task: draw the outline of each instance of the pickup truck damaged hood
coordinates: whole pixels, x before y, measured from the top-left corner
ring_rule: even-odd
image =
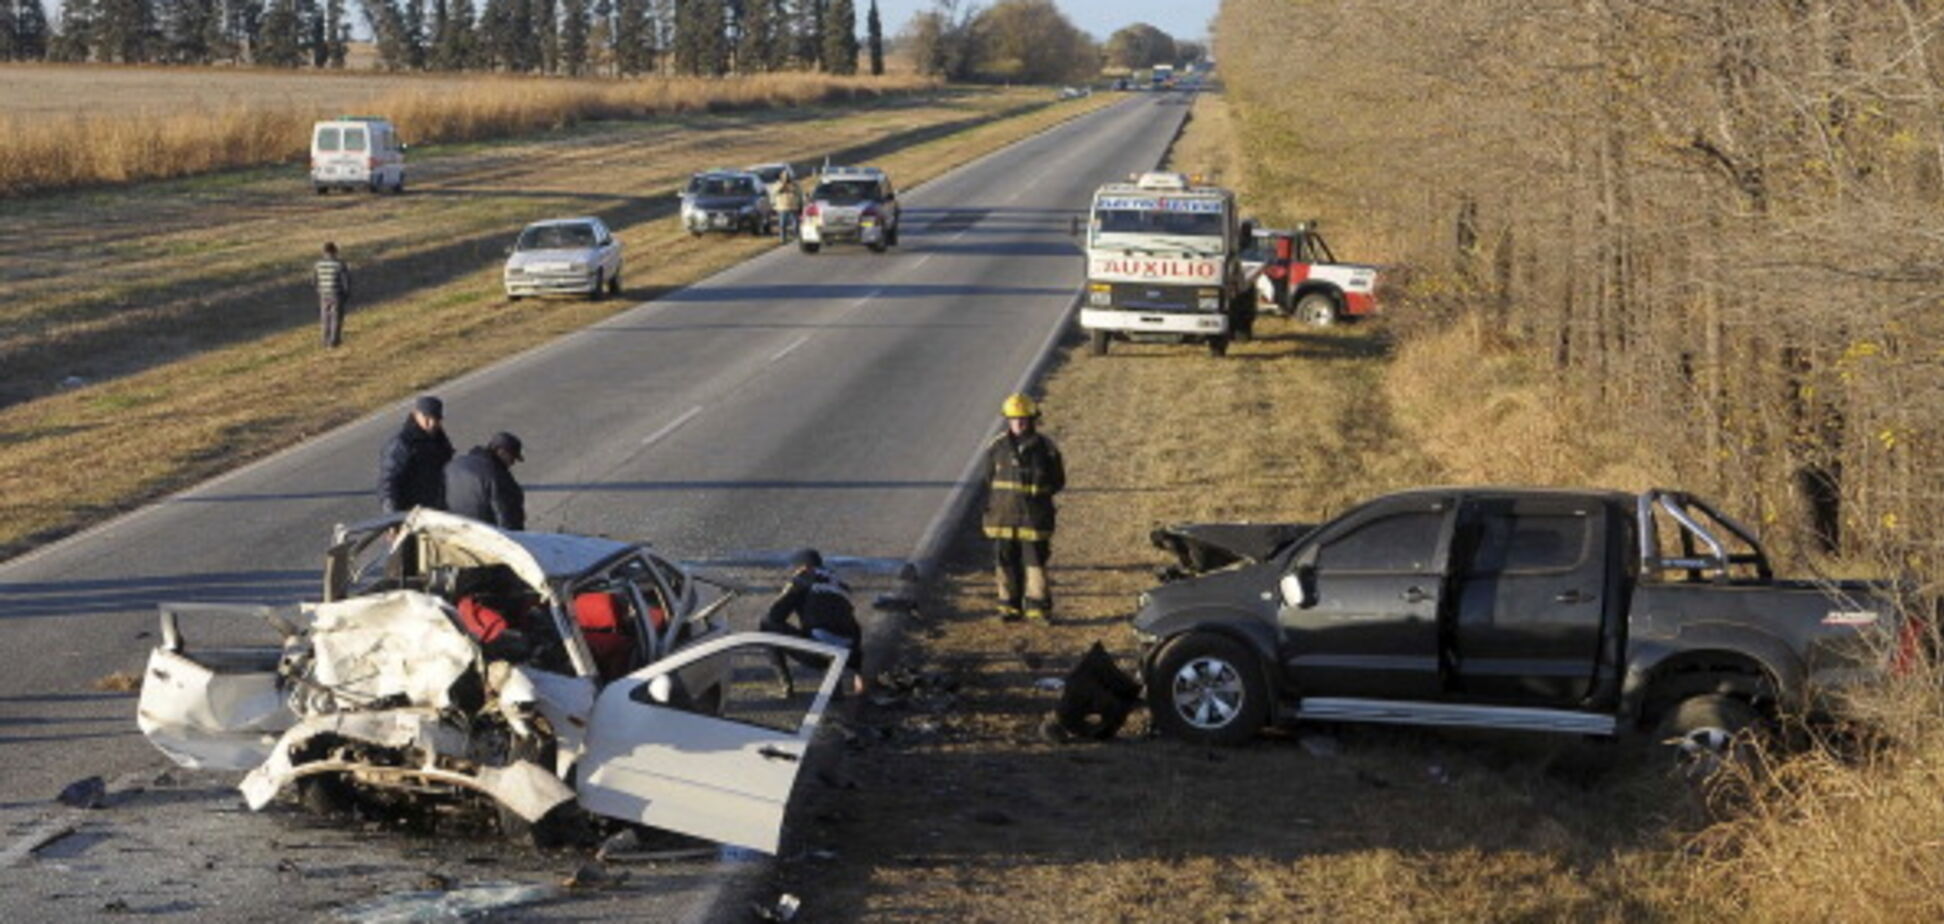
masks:
[[[1316,528],[1315,524],[1204,523],[1163,526],[1152,531],[1149,538],[1155,546],[1176,556],[1180,567],[1189,575],[1205,573],[1239,563],[1252,563],[1266,560],[1289,543],[1306,536]]]

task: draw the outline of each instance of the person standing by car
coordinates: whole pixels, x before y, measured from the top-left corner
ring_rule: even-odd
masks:
[[[1034,400],[1023,394],[1012,394],[1001,405],[1007,428],[988,445],[986,464],[987,501],[982,524],[985,535],[994,542],[999,615],[1006,621],[1049,619],[1052,603],[1046,568],[1055,524],[1054,495],[1065,487],[1063,460],[1055,443],[1037,429],[1039,410]]]
[[[348,267],[339,257],[338,249],[334,242],[326,242],[323,246],[323,257],[313,267],[313,283],[318,295],[323,344],[327,349],[340,346],[343,314],[351,294],[351,281]]]
[[[410,415],[382,451],[380,461],[379,494],[383,509],[388,512],[405,512],[419,506],[445,509],[445,466],[454,457],[454,450],[443,428],[443,402],[435,396],[425,395],[417,399]]]
[[[797,235],[801,202],[800,192],[794,179],[786,177],[779,185],[773,199],[773,206],[776,213],[780,242],[787,243]]]
[[[851,692],[861,695],[865,689],[862,632],[849,596],[850,588],[825,567],[821,554],[815,548],[805,548],[793,554],[789,563],[792,569],[789,579],[760,624],[760,631],[794,636],[849,649],[850,653],[848,669],[852,671]],[[785,652],[773,649],[774,662],[785,696],[794,696],[795,689]],[[805,661],[810,656],[790,654],[791,658]],[[801,627],[790,625],[791,616],[796,617]]]
[[[493,435],[484,446],[476,446],[444,467],[444,487],[446,507],[450,512],[492,524],[506,530],[523,530],[525,526],[524,491],[512,475],[511,468],[523,459],[521,440],[516,435],[503,431]]]

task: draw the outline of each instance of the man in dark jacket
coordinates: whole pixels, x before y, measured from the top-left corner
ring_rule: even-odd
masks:
[[[340,345],[343,315],[351,294],[351,280],[348,268],[339,257],[338,249],[333,241],[323,244],[323,257],[313,267],[313,283],[318,295],[323,342],[326,348],[334,348]]]
[[[445,509],[445,466],[453,458],[454,450],[442,427],[443,405],[439,398],[427,395],[417,399],[411,414],[381,453],[378,491],[383,509],[388,512],[404,512],[419,506]]]
[[[850,588],[824,566],[822,557],[816,549],[806,548],[794,553],[790,561],[793,573],[759,625],[761,631],[804,638],[850,649],[847,669],[856,671],[852,678],[852,693],[864,693],[864,655],[861,630],[849,594]],[[775,664],[786,696],[794,696],[794,684],[783,652],[776,651]],[[791,625],[789,621],[794,614],[802,628]]]
[[[1008,621],[1049,618],[1052,602],[1046,569],[1055,522],[1054,495],[1064,488],[1065,478],[1062,458],[1054,441],[1037,431],[1038,409],[1035,401],[1022,393],[1007,397],[1001,409],[1008,428],[989,443],[986,460],[987,502],[982,525],[986,536],[994,542],[1000,617]]]
[[[444,471],[446,509],[453,513],[469,517],[510,530],[523,530],[525,526],[524,491],[511,474],[512,465],[523,460],[522,442],[512,433],[498,432],[483,446],[477,446],[447,464]]]

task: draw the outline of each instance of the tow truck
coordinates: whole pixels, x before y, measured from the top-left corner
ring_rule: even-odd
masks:
[[[1327,327],[1342,321],[1368,318],[1381,312],[1377,294],[1379,267],[1339,261],[1319,231],[1317,222],[1300,222],[1290,229],[1256,229],[1241,258],[1246,273],[1255,280],[1256,310],[1295,318],[1312,326]]]
[[[1234,192],[1223,188],[1195,185],[1185,174],[1151,171],[1134,177],[1132,182],[1105,185],[1096,192],[1091,209],[1087,243],[1088,275],[1086,299],[1080,314],[1080,325],[1089,332],[1091,354],[1106,355],[1113,340],[1201,343],[1215,356],[1224,356],[1231,339],[1248,339],[1252,333],[1256,302],[1241,257],[1242,246],[1253,238],[1252,223],[1238,219]]]

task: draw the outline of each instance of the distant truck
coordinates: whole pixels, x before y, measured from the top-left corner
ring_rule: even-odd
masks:
[[[1156,64],[1151,71],[1151,82],[1154,89],[1164,89],[1172,86],[1174,79],[1174,66],[1167,64]]]
[[[1252,240],[1241,255],[1245,271],[1255,282],[1257,311],[1293,317],[1312,326],[1327,327],[1342,321],[1370,318],[1381,312],[1378,297],[1379,267],[1338,261],[1314,222],[1303,222],[1290,229],[1255,229]]]
[[[343,116],[335,119],[320,121],[314,124],[311,145],[311,181],[317,194],[322,195],[332,189],[354,190],[361,187],[373,192],[403,193],[405,186],[405,146],[391,122],[376,116]]]
[[[1113,340],[1201,343],[1215,356],[1224,356],[1232,339],[1247,339],[1252,333],[1256,302],[1239,255],[1253,234],[1249,223],[1238,219],[1234,193],[1226,189],[1194,185],[1180,173],[1148,172],[1130,182],[1101,186],[1093,198],[1086,246],[1088,263],[1087,290],[1079,321],[1089,335],[1092,355],[1106,355]]]
[[[1692,495],[1667,489],[1640,493],[1523,488],[1454,487],[1414,490],[1376,498],[1322,524],[1201,524],[1158,529],[1152,538],[1193,575],[1144,592],[1134,622],[1153,719],[1164,732],[1202,743],[1238,744],[1269,723],[1309,720],[1481,728],[1604,736],[1649,732],[1688,755],[1716,751],[1737,732],[1772,716],[1831,714],[1846,691],[1916,667],[1928,631],[1889,582],[1779,580],[1753,532]]]

